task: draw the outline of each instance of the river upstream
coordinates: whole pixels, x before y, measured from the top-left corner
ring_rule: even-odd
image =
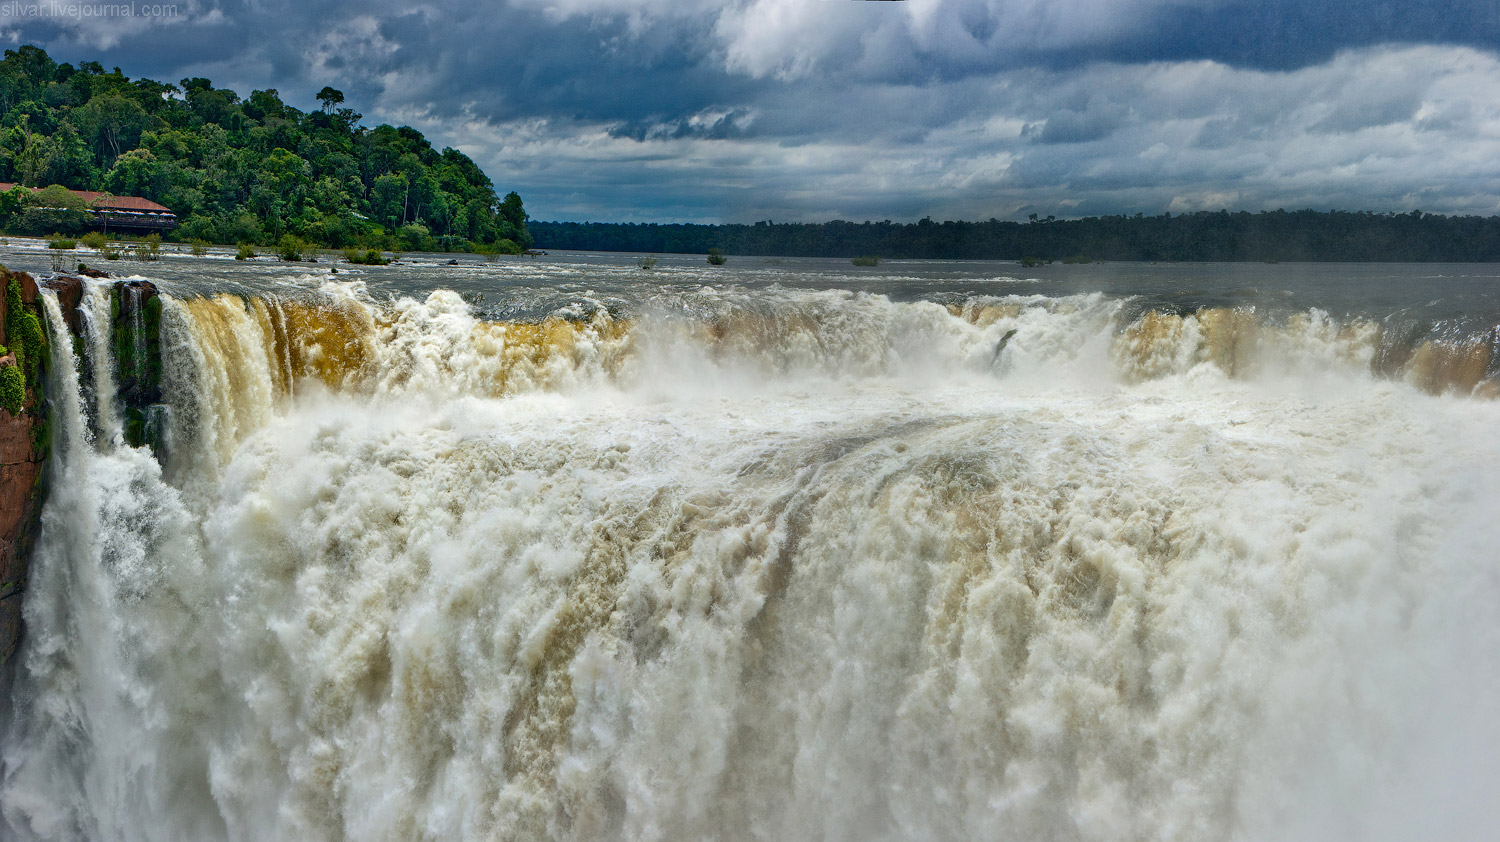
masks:
[[[130,349],[67,337],[50,290],[52,481],[25,599],[26,636],[0,705],[0,838],[11,840],[746,840],[1449,840],[1493,838],[1500,773],[1500,371],[1500,266],[1056,265],[892,261],[870,270],[831,260],[669,257],[644,270],[633,255],[557,254],[535,259],[416,256],[384,268],[232,260],[218,254],[105,266],[159,286],[161,393],[148,446],[128,447],[109,379]],[[0,263],[46,274],[47,251],[20,242],[0,249]],[[110,300],[99,281],[83,297],[86,319],[108,319]]]

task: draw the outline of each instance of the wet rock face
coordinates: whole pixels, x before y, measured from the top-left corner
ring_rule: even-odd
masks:
[[[0,341],[8,350],[0,355],[0,386],[7,366],[23,371],[24,399],[18,400],[15,414],[0,405],[0,663],[15,655],[21,632],[21,604],[27,581],[27,563],[45,495],[45,470],[50,446],[40,373],[50,357],[43,344],[23,351],[21,338],[11,335],[19,323],[9,311],[16,305],[37,319],[43,318],[38,302],[38,283],[28,274],[0,270]],[[161,385],[160,322],[162,303],[155,285],[142,281],[118,281],[110,289],[110,336],[118,403],[124,414],[124,443],[133,446],[149,445],[160,454]],[[41,281],[41,286],[55,292],[63,318],[79,349],[85,348],[86,323],[80,308],[84,299],[84,279],[72,276],[61,276]],[[102,363],[84,355],[80,361],[86,382],[89,367]]]
[[[161,372],[160,337],[161,300],[154,285],[145,281],[117,282],[112,291],[112,334],[119,402],[123,412],[126,444],[136,447],[149,444],[159,453],[159,444],[154,433],[155,408],[161,405]]]
[[[38,392],[40,367],[46,363],[44,349],[33,347],[29,352],[38,359],[23,360],[25,339],[11,334],[26,315],[41,319],[37,303],[37,285],[31,275],[0,269],[0,329],[0,343],[9,349],[0,359],[0,368],[22,369],[17,381],[24,384],[24,398],[17,413],[0,407],[0,663],[14,656],[21,632],[21,607],[27,579],[27,565],[44,497],[42,482],[48,446],[42,397]],[[25,308],[25,313],[12,313],[15,307]]]
[[[43,286],[56,292],[61,310],[72,334],[80,337],[84,331],[83,318],[79,308],[83,292],[83,280],[79,277],[62,276],[42,281]]]
[[[24,414],[19,419],[0,411],[0,457],[0,661],[7,660],[14,654],[20,633],[22,599],[27,579],[27,563],[41,506],[41,495],[38,487],[44,465],[42,456],[33,443],[33,420]]]

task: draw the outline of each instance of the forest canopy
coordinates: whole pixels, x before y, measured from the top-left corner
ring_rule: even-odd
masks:
[[[118,67],[106,72],[98,62],[57,63],[37,46],[6,50],[0,64],[0,181],[143,197],[167,206],[179,218],[172,239],[271,245],[289,234],[321,246],[338,248],[359,245],[410,250],[518,251],[532,245],[522,200],[514,191],[500,199],[488,177],[463,153],[450,148],[436,151],[422,133],[408,126],[366,128],[335,87],[324,87],[317,95],[322,109],[304,112],[283,102],[276,89],[255,90],[246,99],[203,78],[182,79],[177,85],[124,76]],[[14,201],[0,204],[0,227],[21,225],[19,209]]]
[[[873,255],[890,258],[1036,260],[1209,261],[1500,262],[1500,217],[1450,216],[1417,212],[1386,214],[1348,211],[1278,210],[1255,213],[1219,211],[1182,214],[1101,216],[1070,220],[1031,217],[1026,223],[993,219],[981,222],[920,220],[914,223],[832,221],[823,223],[698,225],[533,222],[530,227],[540,247],[556,249],[703,254],[714,248],[740,255],[842,257]]]

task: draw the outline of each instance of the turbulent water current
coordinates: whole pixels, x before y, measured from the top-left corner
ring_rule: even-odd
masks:
[[[1500,279],[1483,267],[1019,267],[1003,264],[893,264],[862,274],[845,263],[734,258],[720,271],[680,257],[643,270],[630,258],[568,255],[504,263],[426,259],[359,272],[187,256],[126,267],[161,287],[162,403],[154,446],[128,447],[111,379],[120,351],[96,328],[73,342],[48,291],[53,477],[25,600],[25,637],[0,703],[0,838],[23,840],[1217,840],[1492,839],[1500,780],[1500,346]],[[101,281],[81,304],[89,327],[110,317]],[[23,250],[0,258],[17,268],[45,258]]]

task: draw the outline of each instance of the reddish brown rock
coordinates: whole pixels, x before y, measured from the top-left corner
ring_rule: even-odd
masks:
[[[27,580],[27,565],[40,513],[43,497],[39,484],[46,456],[34,446],[34,429],[39,422],[39,402],[35,394],[28,392],[26,404],[18,416],[0,409],[0,662],[7,660],[16,652],[21,632],[21,606]],[[0,284],[19,283],[23,305],[35,308],[38,291],[35,280],[25,273],[11,273],[0,266]],[[82,291],[81,282],[73,279],[71,302],[74,315]],[[5,323],[5,296],[0,294],[0,334]],[[0,357],[0,365],[14,364],[14,353]],[[0,344],[9,344],[9,337],[0,335]],[[65,290],[71,285],[62,284]]]
[[[0,411],[0,453],[6,461],[0,465],[0,663],[8,660],[14,653],[19,642],[21,602],[27,579],[27,566],[42,496],[37,493],[37,482],[43,468],[41,457],[32,447],[31,436],[33,420],[28,412],[16,418]]]
[[[36,281],[30,274],[23,272],[11,272],[9,276],[19,281],[20,285],[22,301],[27,304],[36,304],[38,293],[38,286]]]
[[[83,334],[84,329],[83,318],[79,308],[83,292],[83,281],[80,277],[61,276],[41,282],[43,286],[56,292],[59,305],[70,330],[75,336]]]

